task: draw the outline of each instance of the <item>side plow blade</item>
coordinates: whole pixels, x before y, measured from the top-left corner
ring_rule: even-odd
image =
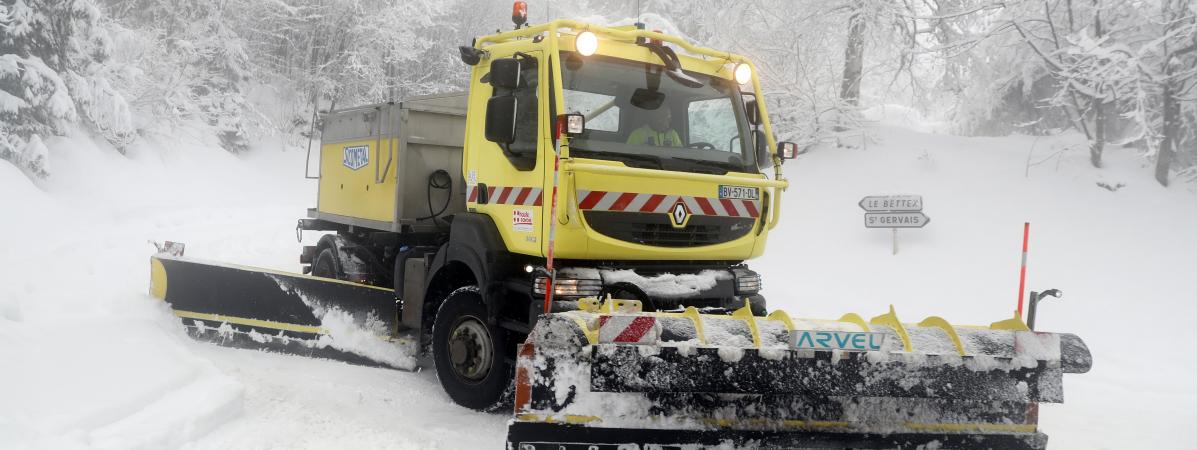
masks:
[[[790,319],[783,311],[757,319],[746,308],[731,315],[703,315],[692,309],[682,313],[641,313],[635,301],[609,301],[600,306],[593,300],[580,302],[581,310],[543,316],[518,354],[514,417],[509,426],[509,449],[569,448],[831,448],[1044,449],[1048,438],[1037,429],[1039,402],[1063,402],[1062,374],[1087,372],[1092,362],[1085,344],[1074,335],[1032,332],[1014,318],[983,327],[956,327],[934,316],[917,324],[902,324],[893,310],[867,321],[851,313],[836,321]]]
[[[393,290],[336,280],[250,267],[215,263],[163,254],[151,256],[151,295],[164,300],[187,327],[188,333],[197,339],[238,348],[256,348],[308,356],[340,360],[357,364],[409,369],[415,364],[410,358],[412,344],[398,337],[399,325],[397,305]]]

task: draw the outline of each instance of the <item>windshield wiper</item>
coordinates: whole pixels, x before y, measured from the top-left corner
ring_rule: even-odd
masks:
[[[738,171],[743,170],[743,167],[738,167],[728,162],[716,161],[697,159],[675,157],[674,159],[687,162],[714,168],[720,169],[724,172],[718,174],[724,174],[730,171]]]
[[[602,159],[628,160],[648,162],[654,164],[656,169],[663,169],[661,158],[653,155],[641,154],[634,154],[614,152],[609,152],[597,151],[580,148],[571,147],[571,153],[580,153],[592,155]]]

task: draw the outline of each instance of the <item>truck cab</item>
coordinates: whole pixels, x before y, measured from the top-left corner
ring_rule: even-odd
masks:
[[[644,275],[694,273],[738,267],[740,275],[750,273],[739,263],[762,254],[769,230],[777,224],[781,188],[780,161],[763,105],[755,101],[759,84],[747,58],[698,48],[676,38],[632,27],[608,28],[567,21],[556,22],[479,39],[473,47],[462,49],[464,59],[473,62],[464,159],[468,211],[490,216],[509,251],[539,259],[554,253],[558,268],[586,268],[595,270],[558,270],[558,287],[609,285],[604,268],[631,268]],[[719,300],[708,293],[705,306],[722,306],[713,303],[756,292],[745,288]],[[664,300],[644,291],[634,293],[650,307]],[[555,220],[549,198],[555,184],[558,193]],[[577,274],[599,276],[600,280],[574,279]],[[576,130],[567,129],[566,119],[572,121]],[[775,167],[772,178],[762,172]],[[731,282],[735,274],[718,279]]]
[[[462,405],[483,408],[508,384],[516,341],[520,343],[543,313],[576,309],[579,298],[637,299],[646,311],[672,311],[692,307],[708,312],[729,312],[748,306],[755,315],[766,313],[760,278],[744,262],[763,253],[769,231],[777,225],[782,191],[787,185],[780,164],[797,153],[795,144],[775,143],[753,64],[743,56],[707,49],[641,26],[605,27],[569,20],[560,20],[482,37],[458,50],[470,71],[469,92],[410,99],[331,112],[324,117],[319,200],[299,228],[338,231],[305,250],[302,259],[311,274],[393,288],[400,302],[399,323],[416,331],[437,358],[438,368],[458,375],[441,378],[451,396]]]

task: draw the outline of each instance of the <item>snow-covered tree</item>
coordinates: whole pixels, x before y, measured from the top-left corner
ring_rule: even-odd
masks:
[[[1107,145],[1135,145],[1156,163],[1162,176],[1197,165],[1197,104],[1194,100],[1193,0],[750,0],[730,2],[715,0],[544,0],[529,4],[532,23],[567,17],[611,24],[641,21],[701,44],[744,54],[757,63],[777,136],[806,148],[824,141],[850,145],[863,140],[861,110],[886,103],[901,103],[948,117],[968,134],[1051,133],[1071,127],[1088,136],[1095,166]],[[0,157],[35,173],[47,173],[48,161],[42,140],[77,127],[105,139],[122,152],[143,134],[200,136],[234,152],[246,151],[258,136],[274,133],[297,137],[311,129],[318,110],[465,88],[467,73],[455,51],[474,37],[509,28],[509,0],[1,0],[0,13]]]
[[[1189,85],[1192,52],[1185,50],[1193,38],[1190,24],[1194,6],[1192,0],[1055,0],[1007,2],[954,0],[947,13],[936,11],[922,17],[912,17],[916,28],[950,30],[934,33],[935,39],[919,42],[924,50],[940,53],[945,67],[958,63],[962,80],[968,80],[958,92],[954,118],[963,131],[981,134],[1003,134],[1011,132],[1049,133],[1071,127],[1088,137],[1090,158],[1095,167],[1100,167],[1106,145],[1132,145],[1143,149],[1146,156],[1168,163],[1168,153],[1161,154],[1161,147],[1192,138],[1193,116],[1186,114],[1185,96],[1179,97],[1177,119],[1169,132],[1163,125],[1165,91],[1181,92]],[[1182,155],[1183,164],[1193,165],[1191,156]],[[1179,50],[1179,56],[1163,56]]]
[[[1197,4],[1189,0],[1162,0],[1159,16],[1157,38],[1149,41],[1142,52],[1155,64],[1147,63],[1142,71],[1146,84],[1156,87],[1159,93],[1159,114],[1151,114],[1144,110],[1139,120],[1145,129],[1158,130],[1158,139],[1149,140],[1157,156],[1155,176],[1160,184],[1167,186],[1173,162],[1179,155],[1190,165],[1197,163],[1197,110],[1194,105],[1197,101],[1197,39]]]
[[[129,31],[119,36],[122,43],[119,58],[123,64],[136,66],[139,70],[120,79],[123,89],[138,93],[131,103],[145,114],[165,123],[144,123],[143,127],[156,128],[168,124],[172,127],[187,124],[204,123],[218,139],[222,147],[231,152],[247,151],[252,119],[257,116],[246,99],[247,83],[251,78],[252,66],[239,27],[250,27],[257,18],[246,16],[246,7],[252,3],[218,0],[135,0],[126,2],[112,2],[109,6],[113,15],[121,20]],[[155,61],[148,65],[142,61]]]
[[[1055,51],[1049,54],[1032,40],[1025,31],[1019,30],[1057,82],[1058,89],[1051,104],[1072,110],[1079,124],[1090,140],[1090,156],[1095,167],[1100,167],[1103,147],[1111,140],[1107,129],[1114,124],[1124,130],[1119,141],[1138,142],[1157,163],[1156,177],[1161,184],[1167,184],[1170,165],[1176,149],[1192,135],[1193,122],[1186,124],[1181,105],[1186,96],[1191,99],[1191,91],[1197,78],[1197,25],[1192,0],[1159,0],[1155,2],[1110,3],[1094,0],[1085,26],[1061,37]]]
[[[14,163],[33,175],[44,177],[48,173],[45,148],[40,137],[64,133],[66,125],[79,120],[78,107],[84,110],[90,120],[98,98],[92,89],[97,81],[90,70],[107,56],[110,44],[100,23],[101,13],[91,0],[11,0],[0,5],[0,120],[0,130],[5,135],[0,141],[0,157]]]

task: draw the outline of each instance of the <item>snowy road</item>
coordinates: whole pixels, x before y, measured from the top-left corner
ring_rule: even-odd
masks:
[[[196,353],[215,362],[220,369],[245,385],[244,414],[187,448],[200,449],[255,448],[366,448],[429,449],[500,448],[506,429],[507,415],[472,412],[454,405],[442,391],[432,371],[409,373],[386,369],[355,366],[329,361],[311,362],[301,358],[246,350],[232,350],[196,343]]]
[[[431,372],[411,373],[212,346],[188,340],[164,306],[145,294],[150,238],[186,241],[189,255],[296,271],[295,221],[311,203],[315,186],[302,178],[302,153],[264,154],[242,161],[217,151],[186,147],[127,160],[78,142],[54,142],[60,162],[44,192],[32,186],[12,168],[0,163],[0,210],[23,212],[0,222],[4,250],[0,256],[0,362],[0,399],[0,448],[498,448],[504,437],[506,415],[473,413],[450,404]],[[1040,321],[1042,329],[1077,333],[1090,344],[1096,361],[1092,373],[1065,377],[1066,404],[1044,406],[1041,424],[1056,449],[1127,448],[1183,449],[1197,446],[1197,389],[1186,382],[1197,367],[1197,355],[1174,347],[1194,338],[1186,319],[1197,316],[1191,281],[1197,272],[1197,241],[1190,224],[1197,222],[1197,194],[1184,185],[1163,192],[1132,155],[1111,152],[1107,169],[1099,175],[1084,167],[1084,151],[1065,152],[1059,166],[1038,165],[1024,178],[1025,160],[1034,138],[962,139],[882,126],[867,150],[820,150],[786,166],[794,185],[787,195],[781,230],[773,235],[766,256],[752,265],[763,273],[770,305],[801,317],[837,317],[846,311],[875,316],[893,302],[904,322],[939,314],[956,323],[984,324],[1009,316],[1016,288],[1017,246],[1022,220],[1033,221],[1030,288],[1063,288],[1065,301],[1045,304]],[[856,201],[865,194],[922,193],[933,221],[926,229],[903,232],[901,254],[890,256],[888,232],[863,230]],[[1095,187],[1098,178],[1129,185],[1116,193]],[[1033,143],[1046,154],[1068,141],[1046,139]],[[1136,338],[1138,329],[1158,334]]]

